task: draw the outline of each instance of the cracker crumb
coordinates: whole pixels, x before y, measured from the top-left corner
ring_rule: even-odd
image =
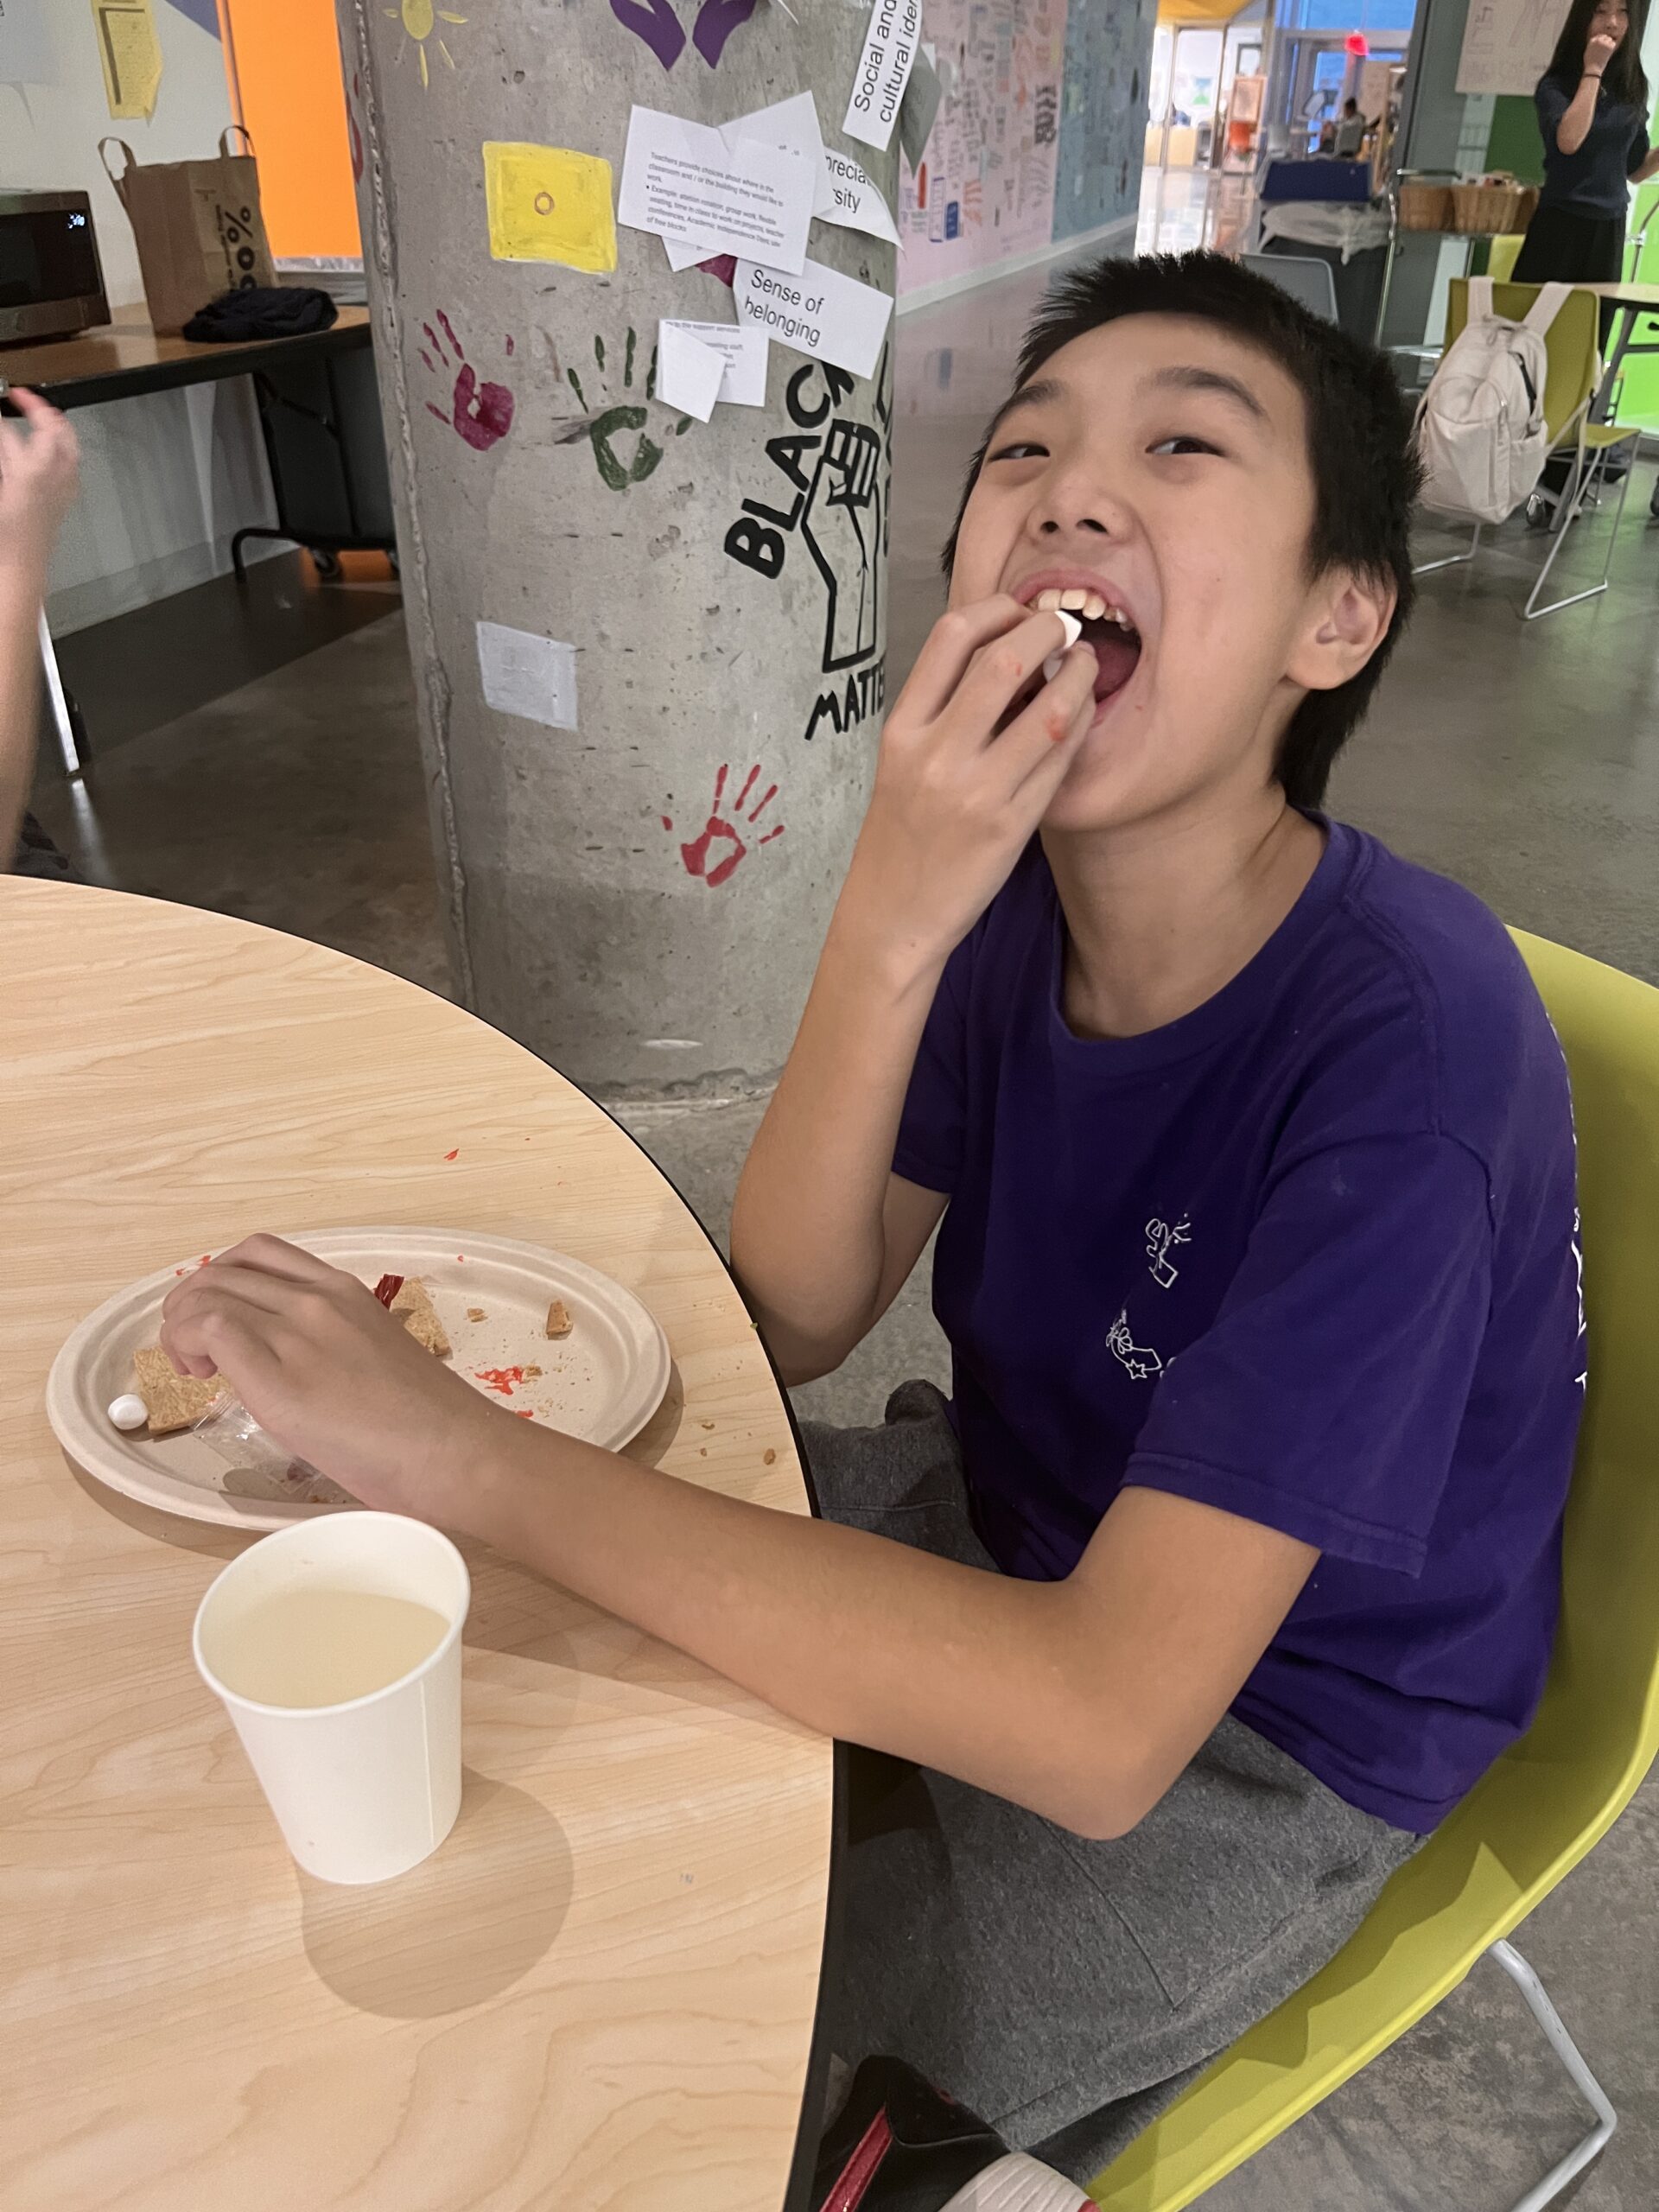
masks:
[[[532,1363],[524,1366],[523,1372],[526,1378],[540,1377],[543,1371],[540,1365]]]
[[[713,1431],[715,1426],[715,1421],[709,1420],[705,1420],[701,1422],[702,1428],[706,1431]]]
[[[408,1332],[439,1359],[451,1358],[453,1348],[425,1287],[419,1278],[411,1277],[405,1279],[391,1300],[390,1311],[402,1321]]]
[[[487,1319],[486,1309],[475,1306],[467,1308],[467,1319],[473,1323],[482,1322]]]
[[[572,1328],[571,1318],[563,1300],[555,1299],[549,1306],[544,1332],[550,1339],[556,1339],[569,1335]]]
[[[768,1447],[763,1454],[763,1465],[769,1466],[774,1465],[779,1455],[774,1448]]]

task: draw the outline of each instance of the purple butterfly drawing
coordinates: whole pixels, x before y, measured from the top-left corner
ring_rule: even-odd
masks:
[[[608,0],[613,16],[650,48],[665,71],[671,70],[687,45],[686,35],[670,0]],[[759,0],[702,0],[690,41],[709,67],[717,67],[730,35],[753,15]]]

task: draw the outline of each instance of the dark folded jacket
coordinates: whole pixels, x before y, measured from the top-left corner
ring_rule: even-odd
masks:
[[[236,342],[296,336],[329,328],[338,318],[334,301],[323,290],[303,287],[251,288],[228,290],[199,311],[184,327],[183,337],[196,343]]]

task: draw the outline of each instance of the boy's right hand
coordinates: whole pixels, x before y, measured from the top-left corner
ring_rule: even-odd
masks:
[[[1057,613],[1034,613],[1007,594],[947,613],[935,626],[883,729],[873,792],[837,912],[838,929],[855,928],[919,976],[931,976],[965,936],[1005,882],[1065,776],[1095,716],[1096,657],[1087,645],[1074,645],[1052,682],[1039,680],[1045,661],[1061,649],[1065,633]],[[1002,728],[1012,705],[1035,677],[1038,691]]]

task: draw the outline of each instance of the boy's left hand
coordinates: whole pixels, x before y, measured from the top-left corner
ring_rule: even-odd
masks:
[[[78,483],[78,448],[75,434],[65,416],[33,392],[16,387],[6,394],[19,408],[27,428],[0,419],[0,569],[22,565],[33,577],[43,577],[59,527],[75,498]]]
[[[255,1236],[181,1280],[164,1301],[161,1344],[177,1369],[200,1377],[219,1371],[257,1420],[283,1446],[343,1485],[365,1504],[464,1530],[469,1526],[467,1469],[482,1465],[500,1421],[513,1422],[419,1344],[358,1279],[272,1236]]]

